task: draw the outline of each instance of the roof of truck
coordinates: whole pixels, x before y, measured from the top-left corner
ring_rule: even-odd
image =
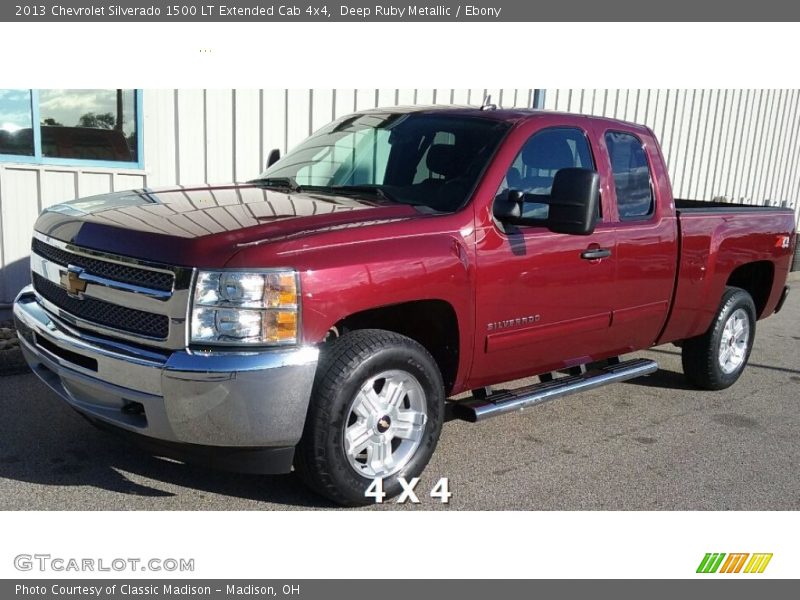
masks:
[[[530,118],[563,115],[582,118],[588,120],[609,123],[624,123],[630,127],[648,131],[647,126],[622,120],[599,116],[531,108],[482,108],[477,106],[461,105],[415,105],[413,106],[392,106],[371,108],[358,111],[352,114],[377,114],[396,113],[444,113],[456,115],[478,117],[491,120],[515,123]]]

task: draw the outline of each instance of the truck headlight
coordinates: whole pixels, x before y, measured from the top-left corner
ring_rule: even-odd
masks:
[[[293,270],[259,272],[223,271],[200,271],[195,281],[191,320],[191,342],[202,344],[237,345],[246,344],[293,344],[297,342],[298,332],[298,274]]]

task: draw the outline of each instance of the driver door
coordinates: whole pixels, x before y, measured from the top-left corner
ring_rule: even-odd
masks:
[[[473,387],[585,363],[605,355],[615,345],[609,338],[614,292],[615,264],[615,233],[601,206],[595,231],[588,236],[553,233],[547,227],[547,203],[525,202],[523,213],[542,222],[532,226],[508,226],[494,220],[483,227],[477,238],[477,260],[476,343],[472,374]],[[555,174],[561,168],[576,167],[595,169],[594,149],[579,117],[565,117],[565,125],[536,130],[521,146],[497,192],[498,196],[515,190],[546,199],[550,192]],[[601,181],[601,195],[605,187],[606,182]]]

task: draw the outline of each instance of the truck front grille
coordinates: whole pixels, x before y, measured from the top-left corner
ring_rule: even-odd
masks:
[[[194,269],[150,261],[81,247],[35,231],[31,247],[31,266],[33,286],[43,307],[69,324],[90,334],[100,334],[117,340],[172,350],[186,347],[187,319]],[[68,290],[79,292],[70,294]]]
[[[169,318],[165,315],[156,314],[130,308],[91,298],[85,298],[81,299],[70,296],[65,289],[51,282],[34,272],[32,276],[34,288],[43,298],[62,310],[72,315],[106,327],[136,335],[160,339],[166,339],[169,333]]]
[[[40,256],[54,263],[64,266],[73,265],[81,268],[93,275],[129,284],[160,291],[172,291],[174,283],[174,274],[134,267],[112,262],[94,259],[67,251],[48,244],[34,237],[31,250]]]

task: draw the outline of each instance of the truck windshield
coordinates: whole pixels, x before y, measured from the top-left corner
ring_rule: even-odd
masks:
[[[452,212],[464,205],[477,180],[508,128],[508,124],[478,117],[423,113],[395,113],[387,112],[352,115],[337,120],[320,130],[267,169],[256,182],[295,189],[354,195],[371,195],[381,200],[425,206],[437,211]]]

